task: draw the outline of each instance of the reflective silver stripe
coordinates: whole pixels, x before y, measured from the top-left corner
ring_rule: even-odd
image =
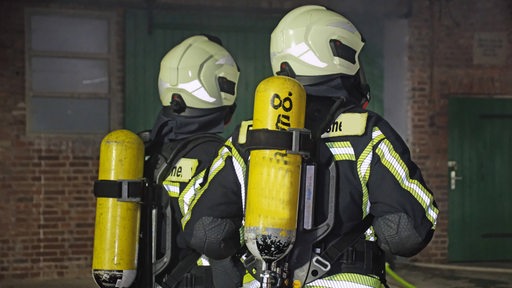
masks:
[[[230,137],[225,144],[231,147],[232,161],[240,186],[241,190],[242,208],[243,213],[245,214],[245,202],[246,192],[245,194],[246,184],[245,182],[246,178],[246,174],[247,168],[245,162],[242,157],[235,148],[232,144],[232,138]]]
[[[346,160],[355,160],[355,153],[353,148],[349,141],[343,141],[341,142],[330,142],[326,143],[326,144],[330,150],[333,155],[335,160],[337,161]]]
[[[181,221],[183,229],[191,217],[192,208],[207,188],[208,189],[209,185],[216,175],[224,168],[227,158],[231,156],[237,178],[239,180],[241,191],[242,206],[245,213],[245,179],[244,177],[246,170],[245,162],[238,152],[231,143],[231,137],[226,142],[224,146],[221,147],[216,157],[213,161],[209,170],[209,174],[207,176],[206,183],[203,182],[205,171],[203,171],[192,179],[180,196],[180,207],[183,217]]]
[[[164,181],[163,185],[170,197],[179,197],[180,193],[180,186],[179,182],[169,181]]]
[[[381,287],[381,283],[379,279],[375,277],[358,274],[352,273],[342,273],[329,276],[325,278],[316,280],[306,285],[305,287],[312,288],[369,288],[377,288]]]
[[[349,141],[331,142],[326,143],[327,147],[329,148],[334,157],[335,161],[351,160],[356,161],[358,175],[362,191],[362,215],[364,217],[370,213],[371,204],[369,200],[369,194],[367,186],[369,179],[371,170],[370,167],[373,157],[373,151],[374,147],[377,143],[385,138],[382,132],[376,127],[372,130],[372,140],[362,152],[357,159],[353,147]],[[375,236],[372,226],[365,232],[366,240],[375,241]]]
[[[209,259],[207,256],[203,255],[200,255],[202,256],[198,259],[197,264],[199,266],[210,266]]]
[[[369,199],[367,184],[369,180],[371,172],[370,166],[373,158],[373,150],[375,145],[380,141],[385,138],[381,131],[376,127],[372,130],[372,140],[367,146],[359,157],[357,161],[358,176],[359,176],[362,187],[363,193],[363,205],[362,209],[363,217],[370,213],[371,203]],[[369,234],[366,235],[369,236]]]
[[[256,280],[253,280],[247,283],[243,283],[243,288],[258,288],[260,287],[260,283]]]
[[[425,209],[427,218],[432,222],[434,229],[437,223],[438,209],[434,206],[433,197],[422,184],[418,181],[409,177],[409,172],[408,168],[394,149],[392,145],[387,139],[381,142],[376,151],[380,157],[382,162],[405,190],[409,191],[422,206]]]
[[[184,228],[186,224],[191,217],[191,211],[193,207],[204,191],[201,187],[204,178],[205,170],[203,170],[193,178],[191,180],[181,194],[178,201],[183,218],[181,220],[182,228]]]
[[[348,281],[326,280],[320,279],[306,285],[305,287],[312,288],[365,288],[376,288],[380,287],[380,283],[379,286],[370,286],[362,284],[355,283]]]

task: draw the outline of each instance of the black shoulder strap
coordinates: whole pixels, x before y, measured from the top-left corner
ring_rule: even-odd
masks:
[[[163,280],[162,284],[163,288],[174,288],[192,268],[196,265],[197,261],[201,255],[194,251],[188,255],[178,263],[171,273],[166,276]]]
[[[182,140],[170,151],[166,151],[164,156],[165,160],[164,164],[157,168],[154,179],[156,183],[160,183],[165,179],[162,179],[171,168],[176,165],[177,161],[186,155],[192,150],[199,145],[209,141],[218,143],[219,147],[224,143],[224,139],[220,136],[216,134],[197,134],[186,139]]]
[[[373,215],[369,214],[362,221],[359,225],[354,228],[348,233],[336,239],[319,255],[311,252],[309,263],[298,268],[294,273],[293,277],[300,280],[305,283],[307,281],[308,283],[321,277],[331,269],[331,265],[337,261],[345,252],[350,246],[354,245],[371,225],[373,220]]]

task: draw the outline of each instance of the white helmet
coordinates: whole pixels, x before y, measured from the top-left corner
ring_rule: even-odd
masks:
[[[172,49],[164,56],[161,62],[158,84],[160,97],[163,106],[172,106],[174,112],[185,115],[187,110],[207,109],[223,107],[234,107],[236,96],[237,84],[239,76],[239,69],[231,54],[211,37],[201,35],[188,38]]]
[[[364,40],[353,24],[343,16],[322,6],[306,5],[294,9],[285,15],[271,34],[270,47],[271,61],[273,72],[278,75],[280,71],[291,69],[291,76],[316,76],[341,74],[348,75],[355,75],[360,68],[359,54],[364,44]]]

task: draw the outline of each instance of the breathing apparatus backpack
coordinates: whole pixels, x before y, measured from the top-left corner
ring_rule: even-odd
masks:
[[[333,121],[335,117],[352,106],[344,106],[344,101],[338,100],[330,108],[327,115],[323,115],[317,131],[306,130],[297,118],[304,115],[304,100],[302,89],[291,80],[283,76],[274,76],[262,81],[256,90],[252,129],[241,129],[239,142],[250,154],[244,236],[246,245],[249,251],[242,259],[247,270],[264,288],[285,287],[300,287],[331,272],[331,264],[337,263],[360,238],[373,222],[371,215],[349,233],[326,244],[326,236],[332,229],[336,212],[336,198],[340,188],[337,183],[338,172],[334,162],[323,164],[329,166],[320,168],[327,171],[328,184],[322,192],[328,198],[326,210],[327,219],[321,223],[315,223],[314,198],[316,183],[315,179],[318,166],[316,162],[316,144],[320,139],[320,134]],[[291,157],[299,158],[302,157],[299,170]],[[294,180],[301,183],[299,192],[296,185],[290,185]],[[319,254],[316,250],[318,244],[324,247]],[[381,271],[376,271],[374,275],[382,275]],[[301,174],[297,180],[297,171]],[[253,174],[256,180],[251,182]],[[294,178],[289,178],[292,173]]]
[[[138,134],[145,142],[145,152],[144,176],[148,184],[148,191],[142,198],[141,223],[138,260],[139,262],[138,277],[133,287],[175,287],[196,265],[197,261],[201,255],[193,250],[186,251],[187,256],[181,260],[176,240],[181,225],[176,213],[170,204],[170,197],[162,184],[171,171],[179,161],[197,147],[206,143],[210,143],[219,149],[224,143],[224,139],[220,136],[215,134],[200,134],[164,144],[162,140],[157,138],[150,141],[149,136],[150,131],[144,131]]]

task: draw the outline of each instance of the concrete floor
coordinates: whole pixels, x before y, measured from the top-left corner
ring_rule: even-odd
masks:
[[[391,288],[410,288],[414,287],[419,288],[512,288],[512,262],[502,263],[463,265],[438,265],[402,263],[395,263],[394,271],[398,276],[413,286],[407,286],[399,285],[400,280],[396,280],[388,274],[388,283]],[[5,281],[0,283],[1,288],[89,288],[97,288],[91,277],[86,277],[77,279],[39,280]]]

